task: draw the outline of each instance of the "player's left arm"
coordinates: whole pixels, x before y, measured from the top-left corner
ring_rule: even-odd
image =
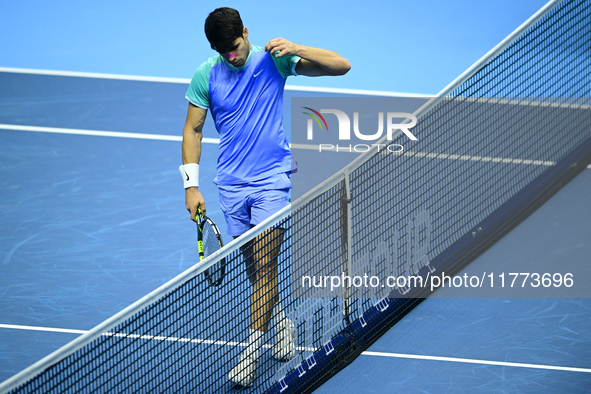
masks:
[[[290,56],[298,56],[302,59],[297,63],[295,70],[297,74],[308,76],[323,76],[327,75],[334,76],[343,75],[347,73],[351,68],[349,61],[333,51],[296,44],[282,38],[277,38],[268,42],[264,49],[275,57]]]

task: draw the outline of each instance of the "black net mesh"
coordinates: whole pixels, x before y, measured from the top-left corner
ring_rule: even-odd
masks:
[[[379,152],[353,171],[346,180],[339,181],[268,228],[264,235],[225,256],[228,269],[223,284],[211,288],[199,273],[79,349],[62,359],[14,389],[13,393],[148,392],[224,393],[238,388],[227,379],[242,354],[248,350],[250,327],[270,323],[259,353],[254,382],[244,392],[305,393],[342,366],[345,359],[355,354],[418,302],[427,289],[400,287],[394,292],[351,284],[328,295],[325,288],[312,286],[318,293],[299,294],[295,283],[320,264],[327,274],[370,272],[377,276],[410,274],[425,275],[443,270],[459,269],[578,170],[589,155],[591,114],[588,97],[591,89],[591,8],[586,0],[563,1],[421,118],[413,131],[420,142],[401,154]],[[279,320],[284,324],[289,319],[295,327],[295,357],[288,362],[275,360],[273,346]],[[279,298],[285,315],[271,318],[270,309]]]

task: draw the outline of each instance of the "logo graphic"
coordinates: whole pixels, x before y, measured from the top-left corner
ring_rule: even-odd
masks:
[[[322,115],[318,112],[311,108],[307,107],[302,107],[304,108],[311,111],[315,114],[322,119],[323,122],[326,127],[327,132],[328,131],[328,127],[326,121]],[[310,141],[313,137],[311,118],[308,122],[308,131],[307,129],[308,135],[307,137]],[[313,115],[307,112],[302,112],[312,117],[318,123],[322,131],[322,125],[316,116]]]
[[[314,113],[317,117],[308,112],[302,112],[313,119],[308,119],[307,126],[307,140],[313,140],[313,120],[320,126],[321,130],[323,130],[322,124],[318,118],[319,116],[328,132],[328,126],[326,121],[322,115],[327,113],[336,115],[339,125],[339,140],[351,140],[351,122],[349,117],[345,112],[335,109],[321,109],[320,112],[308,107],[302,107]],[[387,139],[393,141],[394,130],[401,130],[410,140],[417,141],[418,139],[413,135],[409,129],[415,126],[417,122],[417,118],[412,114],[403,112],[387,112],[386,119],[386,127]],[[359,113],[354,111],[353,130],[355,135],[358,139],[366,141],[378,140],[382,136],[384,128],[384,112],[378,112],[378,131],[373,134],[362,134],[359,128]],[[399,123],[394,123],[394,119],[400,119],[404,119]],[[404,123],[409,118],[410,122]]]
[[[264,71],[264,69],[261,70],[257,73],[252,76],[255,77],[256,77]]]
[[[186,173],[185,172],[186,177],[186,181],[189,181],[189,175]]]

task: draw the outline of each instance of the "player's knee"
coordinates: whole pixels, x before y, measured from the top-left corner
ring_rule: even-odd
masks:
[[[257,274],[259,277],[272,275],[270,276],[276,275],[277,269],[276,260],[270,260],[272,261],[260,262],[257,265]]]
[[[246,271],[249,281],[253,284],[257,281],[257,268],[254,259],[253,245],[253,241],[249,241],[244,245],[240,247],[243,257],[245,264]]]

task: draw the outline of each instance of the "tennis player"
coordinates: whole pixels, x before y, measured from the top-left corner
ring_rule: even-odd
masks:
[[[333,51],[298,45],[281,38],[272,39],[263,47],[250,45],[248,28],[244,27],[238,11],[230,8],[219,8],[210,13],[205,22],[205,32],[212,49],[219,53],[199,66],[193,77],[186,95],[189,105],[186,121],[183,132],[181,173],[184,181],[186,205],[191,219],[195,220],[198,207],[206,214],[205,200],[198,187],[199,169],[203,125],[209,108],[220,137],[219,154],[215,183],[219,189],[220,205],[225,217],[229,235],[238,237],[289,204],[291,184],[289,175],[292,170],[291,151],[285,136],[282,121],[284,84],[288,76],[303,75],[307,76],[344,75],[350,70],[350,62]],[[273,319],[275,328],[274,357],[285,362],[294,357],[296,331],[294,323],[286,317],[279,299],[277,285],[277,257],[283,236],[281,229],[269,229],[255,240],[252,250],[247,258],[247,274],[253,287],[249,344],[229,374],[229,381],[241,386],[251,386],[256,378],[256,368],[264,335]],[[266,245],[264,249],[255,245]]]

